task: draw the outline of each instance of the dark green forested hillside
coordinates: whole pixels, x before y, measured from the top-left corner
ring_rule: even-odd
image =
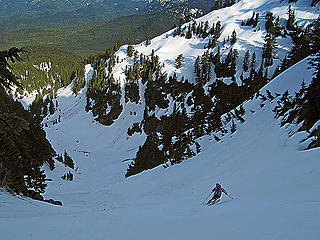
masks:
[[[90,53],[102,51],[111,46],[118,40],[124,43],[130,42],[135,43],[143,41],[149,37],[154,37],[167,31],[177,24],[181,14],[187,15],[190,9],[199,5],[202,1],[191,1],[190,5],[181,5],[155,12],[150,12],[111,19],[104,21],[83,24],[72,26],[54,28],[26,29],[2,32],[0,36],[0,50],[14,46],[36,45],[57,47],[73,51],[84,56]],[[198,12],[194,17],[198,17],[204,12],[210,9],[209,5],[205,10]]]
[[[20,60],[19,55],[21,49],[14,48],[7,51],[0,51],[0,147],[0,188],[4,188],[13,193],[20,194],[38,199],[43,199],[40,194],[43,193],[46,187],[46,176],[41,168],[45,163],[49,165],[52,171],[54,167],[54,162],[53,158],[55,153],[50,144],[46,138],[45,133],[38,122],[29,111],[26,111],[18,101],[14,101],[6,92],[5,88],[21,85],[17,81],[16,77],[7,69],[12,63],[12,61]]]
[[[41,96],[51,91],[55,93],[58,88],[69,85],[73,81],[75,81],[75,88],[80,80],[84,83],[84,61],[82,57],[73,53],[63,50],[49,47],[29,46],[24,48],[25,52],[20,55],[24,61],[20,62],[16,62],[12,65],[13,69],[13,73],[21,78],[20,81],[24,88],[24,90],[30,93],[36,90]],[[23,93],[22,88],[17,90],[21,94]]]
[[[48,114],[53,114],[55,110],[55,105],[54,98],[56,93],[59,88],[67,86],[71,83],[73,83],[72,88],[73,92],[77,94],[79,90],[85,86],[84,63],[84,59],[78,55],[64,50],[48,47],[32,46],[24,47],[24,52],[20,54],[23,61],[17,61],[12,64],[12,72],[21,79],[19,80],[23,87],[15,90],[16,97],[20,98],[21,96],[36,92],[36,99],[29,107],[30,111],[34,114],[35,118],[39,121]]]
[[[87,22],[99,21],[101,20],[134,14],[141,12],[148,3],[144,1],[111,0],[98,1],[96,0],[87,0],[86,2],[77,0],[70,1],[56,0],[55,1],[49,0],[44,0],[33,3],[30,1],[21,1],[13,0],[15,1],[1,2],[0,0],[0,31],[4,31],[16,29],[65,26],[69,26]]]
[[[15,46],[36,45],[49,46],[61,48],[73,51],[83,55],[104,50],[118,40],[125,42],[131,41],[135,42],[142,41],[149,36],[153,37],[166,31],[176,23],[177,19],[165,14],[161,16],[150,15],[137,15],[119,18],[106,21],[79,25],[72,27],[68,27],[41,29],[32,29],[13,31],[3,32],[0,37],[0,48],[5,48]]]

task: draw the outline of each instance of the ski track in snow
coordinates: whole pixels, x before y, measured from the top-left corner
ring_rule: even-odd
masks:
[[[261,108],[261,99],[245,102],[245,123],[237,126],[237,131],[233,134],[228,134],[218,143],[207,136],[201,138],[202,153],[178,165],[168,168],[158,167],[126,179],[124,177],[128,162],[122,160],[134,158],[138,147],[145,139],[144,135],[135,135],[127,139],[126,132],[131,123],[141,120],[144,112],[139,106],[132,104],[126,105],[118,120],[110,127],[103,126],[94,121],[92,114],[85,112],[85,88],[76,96],[72,95],[71,87],[59,90],[58,97],[60,111],[44,120],[51,123],[60,113],[62,122],[45,128],[47,135],[56,151],[61,154],[66,150],[75,161],[74,181],[68,182],[60,178],[69,170],[57,162],[55,171],[51,172],[44,166],[48,177],[55,181],[49,182],[45,197],[62,201],[65,206],[61,207],[21,197],[14,197],[5,192],[0,192],[0,239],[113,239],[206,239],[210,238],[233,239],[300,239],[317,240],[320,234],[320,189],[317,185],[320,179],[319,149],[300,151],[303,133],[288,135],[288,129],[280,127],[272,112],[277,100],[267,103]],[[251,50],[260,48],[263,43],[263,34],[253,33],[241,27],[239,21],[250,18],[253,11],[265,12],[271,8],[278,14],[288,11],[277,1],[255,1],[243,0],[232,7],[220,10],[203,17],[196,22],[210,20],[210,25],[218,20],[233,23],[224,28],[221,40],[236,28],[238,36],[237,48],[244,52],[247,45]],[[135,49],[147,55],[154,49],[162,62],[166,63],[164,70],[170,72],[176,71],[192,81],[193,63],[197,55],[202,55],[204,42],[198,39],[172,38],[169,32],[152,40],[151,46],[136,45]],[[280,75],[263,89],[261,94],[268,90],[281,94],[287,90],[292,94],[299,89],[302,80],[310,82],[313,70],[308,69],[308,60],[304,60]],[[217,205],[209,207],[201,205],[216,183],[220,181],[234,200],[224,195]],[[311,9],[305,7],[307,0],[299,0],[296,5],[298,22],[304,23],[303,18],[315,19],[316,13],[305,13]],[[185,62],[179,71],[174,69],[174,60],[182,51],[185,57]],[[90,66],[86,66],[87,80],[93,75]],[[119,65],[117,78],[123,78],[121,70],[125,63]],[[118,53],[120,58],[125,58],[124,46]],[[292,43],[288,40],[280,43],[285,47]],[[130,115],[130,111],[138,113]]]

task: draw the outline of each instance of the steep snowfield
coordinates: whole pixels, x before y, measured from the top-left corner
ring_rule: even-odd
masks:
[[[62,152],[65,148],[76,161],[77,170],[74,181],[70,182],[63,181],[60,177],[68,170],[58,164],[56,170],[47,177],[55,179],[49,185],[46,197],[61,200],[64,204],[63,208],[28,199],[15,198],[1,191],[0,218],[0,231],[1,239],[180,239],[205,239],[213,237],[228,239],[318,239],[320,232],[320,224],[318,220],[320,212],[320,190],[317,184],[320,179],[319,149],[300,151],[302,146],[299,142],[304,134],[296,134],[290,138],[288,129],[279,127],[278,121],[274,119],[272,111],[276,102],[268,102],[261,108],[261,100],[250,101],[245,104],[246,114],[246,122],[239,126],[235,134],[226,136],[218,143],[206,136],[201,140],[202,152],[194,158],[167,169],[160,167],[127,179],[124,178],[126,163],[121,161],[133,156],[137,145],[141,139],[127,140],[121,136],[127,119],[119,119],[114,127],[104,127],[96,123],[92,124],[93,117],[84,111],[84,91],[75,98],[71,94],[71,90],[67,88],[59,92],[60,109],[63,115],[61,123],[47,128],[48,137],[57,151]],[[265,88],[280,94],[288,88],[292,93],[298,89],[303,79],[309,82],[313,71],[308,68],[306,59],[278,77]],[[219,204],[210,207],[201,205],[217,181],[221,182],[234,200],[224,196]],[[88,76],[92,73],[87,67]]]
[[[110,127],[103,126],[95,121],[91,113],[84,112],[86,88],[75,97],[70,86],[58,91],[59,112],[43,120],[49,125],[45,129],[54,148],[60,154],[67,150],[75,162],[74,180],[70,182],[60,179],[69,170],[57,162],[55,172],[46,171],[48,178],[53,179],[48,185],[45,197],[62,201],[64,206],[60,207],[24,198],[14,197],[4,192],[0,192],[0,239],[122,239],[183,239],[187,240],[216,238],[225,239],[318,239],[320,232],[320,190],[318,186],[320,175],[319,149],[302,151],[304,144],[299,142],[304,138],[304,133],[296,133],[289,125],[281,128],[272,111],[276,104],[277,98],[272,102],[263,102],[257,99],[245,103],[245,123],[238,125],[235,134],[228,134],[218,143],[209,136],[201,138],[202,153],[178,165],[168,168],[158,167],[127,179],[123,178],[127,167],[127,160],[134,157],[138,147],[145,139],[145,135],[137,135],[127,138],[126,132],[131,123],[141,120],[143,115],[143,108],[133,104],[126,105],[118,120]],[[211,13],[196,21],[222,22],[223,30],[221,40],[236,29],[238,36],[237,46],[242,57],[247,47],[251,50],[256,49],[259,59],[264,33],[251,31],[250,27],[241,27],[241,20],[251,18],[252,11],[261,12],[273,11],[285,19],[287,10],[279,1],[260,0],[256,1],[243,0],[232,7]],[[191,81],[193,80],[193,66],[195,58],[204,52],[205,40],[196,38],[188,40],[180,37],[173,38],[170,32],[152,40],[152,44],[146,47],[142,44],[134,47],[141,53],[149,55],[153,48],[165,64],[164,70],[170,74],[174,72],[180,73]],[[281,94],[287,90],[293,93],[298,90],[302,81],[311,82],[312,70],[308,68],[308,61],[304,60],[286,71],[266,86],[261,92],[269,91]],[[220,182],[234,199],[224,196],[219,204],[210,207],[201,205],[216,183]],[[308,1],[300,0],[295,5],[298,22],[302,24],[309,19],[315,19],[319,10],[305,7]],[[126,47],[122,47],[117,54],[124,61],[115,67],[114,72],[117,79],[124,80],[123,71],[128,60],[126,56]],[[181,69],[175,70],[174,59],[182,52],[186,58]],[[283,44],[277,54],[284,54],[291,43],[288,37],[278,44]],[[87,65],[86,70],[87,81],[92,75],[92,69]],[[61,123],[52,124],[61,114]],[[265,21],[261,20],[259,24],[263,26]],[[227,52],[228,44],[223,51]]]

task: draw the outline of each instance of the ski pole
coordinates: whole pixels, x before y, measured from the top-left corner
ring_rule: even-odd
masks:
[[[233,200],[234,198],[230,196],[227,194],[225,194]]]
[[[210,196],[211,196],[212,192],[208,195],[208,196],[203,202],[204,205]]]

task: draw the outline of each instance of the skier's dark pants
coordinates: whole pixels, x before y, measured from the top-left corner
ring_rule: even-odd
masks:
[[[221,194],[214,194],[214,195],[210,201],[208,203],[215,201],[221,197]]]

